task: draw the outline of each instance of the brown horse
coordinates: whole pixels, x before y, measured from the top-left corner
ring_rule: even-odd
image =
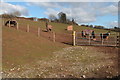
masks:
[[[50,25],[49,24],[46,28],[47,32],[52,31],[52,26]]]

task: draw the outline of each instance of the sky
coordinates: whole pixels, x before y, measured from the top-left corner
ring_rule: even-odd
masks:
[[[0,14],[6,13],[9,14],[16,12],[16,11],[20,13],[20,16],[26,17],[30,17],[45,18],[49,18],[49,14],[50,16],[51,14],[56,16],[57,17],[58,17],[58,13],[62,12],[66,13],[67,17],[67,18],[71,20],[73,18],[78,24],[82,24],[97,25],[105,26],[107,28],[115,28],[113,27],[118,26],[118,2],[35,2],[31,1],[33,2],[1,2],[1,4],[0,4],[2,7],[0,8],[1,10],[0,9]]]

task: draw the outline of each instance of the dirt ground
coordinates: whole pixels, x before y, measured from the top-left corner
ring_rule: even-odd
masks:
[[[120,75],[118,72],[119,71],[120,71],[118,67],[118,59],[118,48],[114,47],[103,47],[85,46],[77,46],[73,47],[70,47],[62,49],[64,50],[53,52],[55,54],[50,59],[46,60],[41,60],[34,62],[30,63],[32,64],[18,65],[17,67],[15,66],[9,70],[5,71],[2,72],[3,76],[3,78],[111,78],[115,76]],[[58,33],[56,33],[56,42],[64,43],[65,44],[72,45],[72,34]],[[52,33],[53,32],[46,32],[41,30],[41,36],[52,41],[53,36]],[[33,33],[37,35],[37,33],[33,31]]]
[[[111,78],[115,76],[119,75],[118,70],[118,50],[117,48],[107,47],[93,47],[79,46],[75,46],[77,47],[73,47],[63,48],[63,49],[59,51],[53,52],[54,56],[47,60],[39,60],[31,64],[19,65],[17,67],[15,66],[9,70],[5,71],[2,72],[4,78]]]

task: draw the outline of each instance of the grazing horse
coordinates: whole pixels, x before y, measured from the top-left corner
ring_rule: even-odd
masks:
[[[104,34],[102,33],[100,34],[101,38],[101,41],[103,39],[108,40],[109,36],[110,36],[110,32],[105,33]]]
[[[46,22],[46,28],[47,32],[48,32],[52,30],[52,26],[47,23],[49,22]]]
[[[81,34],[83,38],[86,38],[88,34],[90,37],[91,38],[93,38],[91,39],[96,40],[95,37],[95,32],[92,30],[86,29],[82,31]]]
[[[17,24],[17,22],[16,21],[12,21],[8,20],[5,24],[6,27],[9,23],[11,27],[11,25],[12,25],[16,26]]]
[[[46,27],[47,31],[47,32],[52,31],[52,27],[53,26],[49,25]]]

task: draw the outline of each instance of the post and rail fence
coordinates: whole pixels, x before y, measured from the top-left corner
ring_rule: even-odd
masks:
[[[88,36],[84,38],[81,36],[81,32],[79,32],[73,31],[72,36],[73,36],[72,39],[73,46],[78,45],[87,45],[85,46],[89,45],[93,46],[91,45],[96,46],[120,46],[120,42],[119,44],[120,40],[120,36],[112,34],[109,36],[108,40],[103,39],[103,33],[101,37],[100,34],[101,33],[95,33],[96,39],[96,40],[91,39],[91,37],[89,34]],[[56,42],[56,33],[54,32],[53,31],[51,35],[50,33],[52,41],[55,42]],[[40,27],[37,27],[37,30],[35,31],[37,36],[39,36],[37,37],[41,36],[41,31]],[[32,28],[31,30],[32,27],[29,27],[32,25],[28,24],[26,26],[26,32],[31,32]],[[17,22],[16,28],[17,30],[21,29],[21,26],[20,28]],[[9,21],[8,27],[10,27],[10,23]],[[24,29],[25,31],[25,26]],[[4,24],[4,21],[3,22]]]
[[[120,45],[119,41],[120,43],[120,36],[119,36],[115,34],[113,34],[109,35],[107,40],[106,41],[103,37],[103,35],[102,33],[100,37],[100,33],[96,33],[95,36],[96,40],[93,40],[91,37],[91,35],[87,35],[86,37],[82,37],[82,36],[81,32],[79,32],[73,31],[73,46],[78,45],[76,46],[80,45],[84,45],[87,46],[87,45],[91,46],[89,45],[94,46],[120,46],[119,43]]]
[[[22,30],[26,32],[38,33],[36,34],[39,38],[41,35],[41,31],[40,27],[37,27],[37,28],[36,32],[35,29],[32,28],[30,24],[27,24],[25,28],[25,26],[21,28],[20,26],[19,28],[18,22],[15,29],[18,30]],[[56,34],[57,33],[53,32],[49,35],[51,35],[51,41],[56,42]],[[11,27],[10,22],[9,20],[8,27]],[[4,25],[3,24],[3,26],[4,26]]]

